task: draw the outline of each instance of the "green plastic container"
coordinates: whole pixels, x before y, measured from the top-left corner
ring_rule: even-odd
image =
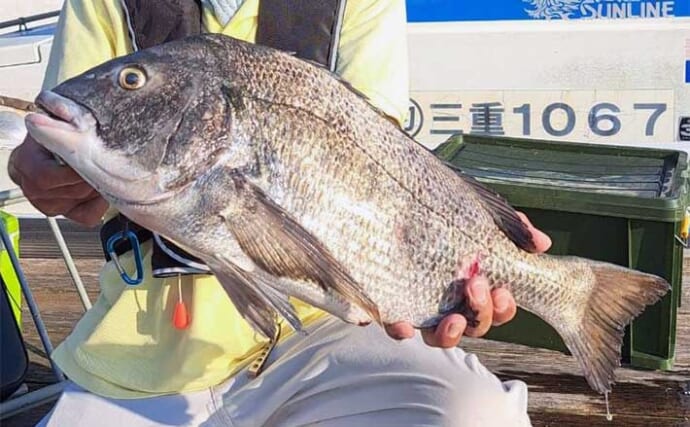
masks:
[[[665,370],[672,368],[675,354],[676,314],[680,303],[683,253],[683,245],[676,239],[688,205],[687,170],[687,154],[679,151],[624,147],[465,135],[457,135],[433,151],[437,156],[499,192],[517,209],[524,212],[536,226],[551,236],[554,244],[548,253],[563,255],[574,255],[613,263],[665,277],[673,288],[663,299],[640,315],[626,330],[622,362],[634,367]],[[490,332],[487,338],[568,352],[562,340],[553,328],[531,313],[520,310],[515,320]]]
[[[0,240],[0,274],[4,281],[6,290],[14,316],[20,329],[22,325],[22,315],[21,311],[22,303],[22,297],[21,286],[12,264],[8,252]],[[15,254],[19,255],[19,222],[17,217],[0,210],[0,218],[10,236]]]

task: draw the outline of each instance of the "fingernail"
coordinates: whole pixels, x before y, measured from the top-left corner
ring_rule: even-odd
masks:
[[[502,312],[506,311],[508,307],[508,298],[502,296],[498,296],[494,302],[494,307],[495,311]]]
[[[479,304],[483,305],[487,303],[489,295],[489,289],[481,282],[474,282],[470,289],[471,296],[474,301]]]
[[[459,337],[463,332],[464,328],[462,327],[464,326],[457,322],[452,322],[448,328],[447,333],[450,337],[450,338],[455,339]]]

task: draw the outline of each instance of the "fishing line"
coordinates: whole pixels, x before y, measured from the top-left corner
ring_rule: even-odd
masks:
[[[604,394],[605,398],[606,412],[606,420],[608,421],[612,421],[613,419],[613,417],[610,411],[609,397],[609,393],[607,390]]]

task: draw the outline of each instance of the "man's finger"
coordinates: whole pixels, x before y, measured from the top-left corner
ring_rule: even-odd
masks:
[[[48,200],[67,199],[72,200],[75,205],[77,201],[90,199],[94,197],[97,193],[93,187],[83,181],[76,184],[46,189],[38,187],[31,183],[25,181],[25,184],[23,188],[23,193],[30,201],[39,200]]]
[[[76,206],[65,214],[64,216],[76,222],[89,227],[95,227],[100,223],[109,206],[107,202],[99,194],[92,199],[82,203]]]
[[[75,170],[68,166],[61,166],[52,159],[44,162],[40,174],[35,177],[35,181],[36,185],[42,188],[59,188],[67,186],[71,186],[85,183],[84,179],[79,175],[77,174]]]
[[[520,212],[516,212],[517,214],[526,226],[532,235],[532,239],[535,245],[536,252],[541,253],[545,252],[552,246],[552,242],[549,236],[540,230],[534,227],[533,225],[524,213]]]
[[[508,322],[513,319],[517,311],[517,307],[514,299],[508,289],[498,288],[491,292],[493,304],[493,326],[499,326]]]
[[[415,333],[413,326],[411,324],[404,322],[398,322],[396,323],[383,325],[388,335],[392,338],[398,340],[408,339],[413,337]]]
[[[65,214],[76,207],[81,202],[77,200],[63,199],[37,199],[29,198],[29,200],[34,207],[47,216],[56,216]]]
[[[467,326],[467,322],[465,318],[458,314],[450,314],[443,318],[439,324],[434,328],[422,329],[422,336],[426,344],[434,347],[447,348],[455,347],[459,344],[463,334],[465,331]]]
[[[24,187],[29,183],[38,188],[43,189],[54,188],[67,185],[73,185],[84,181],[72,168],[59,165],[52,154],[28,136],[23,143],[13,150],[10,156],[8,167],[8,171],[11,178],[17,184],[22,186],[25,193],[27,192]]]
[[[470,306],[476,313],[477,326],[473,327],[468,326],[465,332],[465,334],[471,337],[481,337],[490,329],[493,318],[493,305],[488,280],[482,276],[477,276],[468,281],[467,286],[467,290]]]

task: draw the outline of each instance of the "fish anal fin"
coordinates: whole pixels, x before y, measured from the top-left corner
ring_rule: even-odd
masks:
[[[314,282],[326,290],[332,290],[347,301],[360,307],[376,321],[381,321],[377,306],[363,291],[361,287],[318,239],[293,219],[289,214],[264,194],[262,190],[247,180],[243,175],[236,173],[233,177],[236,192],[239,198],[238,204],[222,214],[226,224],[247,256],[258,266],[273,276]]]

